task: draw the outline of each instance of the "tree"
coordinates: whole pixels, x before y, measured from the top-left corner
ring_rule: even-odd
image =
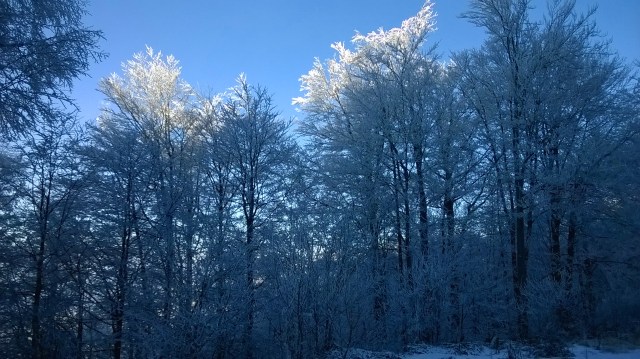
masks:
[[[458,68],[463,70],[463,91],[465,99],[482,125],[484,142],[489,151],[489,160],[495,176],[494,196],[505,218],[500,233],[508,234],[512,257],[513,291],[519,337],[523,340],[529,336],[529,299],[536,296],[533,289],[549,277],[562,289],[561,280],[572,276],[581,206],[585,188],[598,188],[606,182],[596,183],[587,179],[590,172],[600,168],[602,159],[611,155],[625,141],[621,131],[627,121],[628,106],[620,106],[616,98],[626,98],[628,73],[616,58],[610,56],[606,45],[596,40],[598,33],[589,19],[593,11],[581,16],[575,15],[574,1],[556,2],[550,5],[548,16],[540,23],[531,22],[529,13],[530,1],[480,0],[473,2],[465,16],[475,24],[487,30],[488,38],[480,50],[463,53],[457,57]],[[562,255],[561,233],[566,232],[566,256]],[[541,271],[544,262],[550,266],[550,271]],[[542,248],[547,248],[546,259],[541,259]],[[567,265],[562,264],[562,257],[567,258]],[[543,237],[548,241],[533,241]]]
[[[239,206],[243,220],[244,235],[245,275],[247,299],[246,316],[242,341],[246,357],[254,357],[254,341],[253,336],[256,311],[256,289],[264,279],[256,269],[255,262],[260,252],[262,239],[258,236],[260,226],[268,222],[266,215],[281,205],[279,192],[283,190],[284,179],[294,154],[295,144],[288,135],[289,124],[281,119],[273,106],[271,97],[264,88],[250,86],[243,75],[239,77],[237,86],[232,89],[231,97],[223,105],[221,114],[223,143],[228,152],[224,157],[231,160],[233,177],[239,192]]]
[[[0,4],[0,66],[0,134],[9,137],[23,133],[39,118],[51,118],[57,116],[57,106],[73,106],[73,102],[68,93],[74,80],[86,73],[92,61],[100,61],[106,55],[99,51],[97,45],[102,36],[100,31],[89,29],[82,24],[82,17],[86,12],[84,8],[85,2],[81,0],[43,1],[14,1],[2,0]]]
[[[145,270],[147,249],[143,248],[142,232],[145,228],[143,221],[144,215],[144,203],[151,200],[151,193],[145,189],[150,184],[149,154],[144,150],[140,132],[128,122],[120,122],[108,116],[108,112],[103,114],[98,126],[90,127],[90,139],[81,152],[84,160],[92,174],[90,186],[92,195],[88,199],[92,204],[86,215],[93,220],[92,232],[96,240],[94,244],[104,255],[95,259],[94,277],[114,285],[101,288],[96,286],[92,290],[96,296],[104,296],[106,303],[99,303],[107,308],[108,314],[101,314],[108,316],[111,323],[113,342],[112,352],[113,358],[120,358],[124,345],[124,329],[131,314],[136,313],[140,319],[141,310],[130,303],[137,297],[148,295]],[[138,282],[143,289],[138,294],[133,291],[136,273],[141,278]]]
[[[231,346],[238,325],[235,321],[237,310],[230,310],[237,294],[233,292],[233,283],[239,272],[245,271],[239,262],[235,261],[237,244],[232,239],[237,238],[236,200],[239,188],[234,178],[234,167],[232,154],[227,145],[227,141],[223,129],[224,98],[218,94],[209,98],[201,99],[199,109],[201,131],[200,135],[203,149],[202,162],[202,185],[200,189],[200,208],[202,223],[202,233],[207,240],[203,246],[204,258],[199,262],[202,279],[197,292],[197,307],[208,321],[216,324],[211,326],[214,333],[214,351],[218,358],[223,358]],[[244,278],[239,281],[244,284]]]
[[[521,338],[528,338],[528,315],[526,299],[524,292],[527,281],[528,257],[527,239],[531,232],[531,196],[527,195],[526,177],[530,172],[532,161],[530,137],[527,108],[528,82],[532,76],[528,54],[532,53],[533,44],[530,37],[533,30],[527,21],[528,17],[529,0],[509,1],[503,0],[472,1],[471,9],[466,15],[473,23],[486,28],[489,34],[486,47],[488,53],[485,60],[499,70],[483,80],[505,84],[489,89],[494,97],[489,102],[495,101],[491,115],[484,112],[485,105],[476,106],[477,113],[483,118],[488,137],[493,137],[496,132],[503,136],[490,141],[498,178],[504,178],[506,187],[499,189],[509,197],[500,196],[502,201],[507,200],[510,205],[504,204],[505,213],[509,218],[509,232],[512,244],[513,270],[513,285],[518,315],[518,330]],[[495,114],[502,122],[492,123]]]
[[[465,266],[470,259],[466,257],[465,248],[474,239],[473,223],[485,200],[486,174],[482,164],[485,160],[486,151],[480,145],[476,119],[466,105],[461,88],[463,84],[455,60],[434,66],[434,86],[430,116],[429,136],[425,148],[425,166],[428,170],[427,183],[431,189],[430,196],[437,210],[433,213],[438,229],[433,236],[433,267],[437,267],[432,281],[442,284],[437,290],[447,303],[441,309],[442,317],[439,321],[441,338],[450,338],[456,341],[464,341],[465,304],[460,299],[462,292],[461,283],[467,274]]]
[[[309,137],[314,150],[324,158],[325,167],[319,170],[330,173],[329,180],[339,193],[344,193],[352,208],[357,208],[357,227],[361,228],[359,245],[368,247],[372,310],[376,330],[371,331],[371,341],[387,340],[387,330],[396,331],[394,327],[387,327],[390,304],[386,287],[389,280],[386,248],[392,247],[396,250],[395,261],[399,280],[410,292],[414,289],[415,277],[414,258],[418,258],[423,273],[429,256],[428,216],[426,182],[426,160],[429,135],[428,130],[433,119],[430,115],[435,79],[435,58],[429,53],[424,53],[422,48],[428,35],[434,28],[432,5],[428,0],[417,15],[404,21],[400,27],[352,37],[355,50],[349,50],[341,43],[333,44],[337,57],[324,65],[318,60],[307,75],[300,77],[305,96],[294,100],[308,115],[300,130]],[[415,311],[415,305],[405,304],[401,298],[394,304],[403,314],[401,341],[408,341],[407,306]],[[390,230],[395,236],[392,244],[386,233]],[[416,313],[420,319],[424,313],[421,309]],[[413,324],[412,332],[423,323]],[[415,217],[413,202],[418,204]]]
[[[74,117],[60,112],[56,118],[37,121],[35,127],[25,135],[23,140],[13,142],[8,153],[14,172],[11,176],[10,189],[13,199],[10,203],[11,214],[3,218],[4,229],[2,249],[6,256],[6,263],[13,263],[13,267],[6,268],[12,275],[5,278],[8,292],[3,298],[8,306],[25,319],[11,318],[6,329],[15,336],[23,332],[28,338],[14,337],[7,349],[17,355],[30,355],[35,358],[55,356],[76,356],[82,348],[82,311],[78,310],[82,305],[82,274],[86,268],[83,256],[86,249],[86,223],[81,219],[82,197],[84,186],[82,167],[73,154],[79,138]]]
[[[180,357],[180,347],[170,341],[160,338],[170,334],[178,318],[183,318],[189,312],[193,299],[193,264],[196,256],[194,237],[195,231],[194,206],[198,180],[197,167],[200,161],[198,152],[199,143],[196,125],[195,94],[189,85],[180,78],[181,70],[176,59],[172,56],[163,57],[161,53],[154,53],[153,49],[147,48],[146,52],[135,54],[133,59],[123,65],[123,78],[115,74],[101,81],[100,88],[109,103],[101,115],[104,131],[114,128],[122,133],[124,140],[135,145],[138,153],[132,158],[124,155],[124,160],[133,161],[134,171],[138,171],[136,162],[143,157],[147,163],[147,185],[153,188],[153,200],[138,209],[133,199],[126,196],[135,178],[122,178],[124,185],[118,187],[125,199],[125,218],[138,219],[138,211],[145,220],[153,240],[149,240],[151,258],[161,271],[162,293],[156,293],[162,298],[159,310],[166,330],[159,330],[155,333],[163,351]],[[135,222],[131,222],[123,228],[123,250],[127,247],[125,243]],[[118,167],[107,169],[119,178],[123,175]],[[118,324],[113,328],[117,338],[123,324]],[[119,352],[117,339],[113,353]],[[122,299],[118,299],[117,308],[122,307]],[[126,257],[120,263],[126,269]],[[122,321],[120,313],[114,320]],[[115,166],[128,165],[115,162]],[[125,272],[120,272],[118,276],[126,276]]]
[[[562,339],[633,332],[639,314],[638,179],[640,175],[640,84],[638,74],[623,64],[598,37],[589,13],[574,16],[574,1],[552,1],[544,18],[534,23],[527,0],[474,0],[467,17],[489,31],[483,47],[452,55],[452,61],[442,62],[425,45],[434,22],[431,2],[397,28],[354,36],[352,49],[338,42],[334,60],[319,61],[301,78],[304,97],[294,100],[306,114],[299,127],[300,139],[292,135],[292,122],[281,117],[265,87],[250,85],[243,74],[226,93],[203,98],[183,80],[177,59],[148,49],[123,65],[121,74],[103,79],[99,86],[107,102],[85,137],[67,108],[48,108],[51,116],[38,116],[21,132],[10,124],[11,143],[0,151],[0,347],[10,357],[238,357],[321,357],[328,351],[358,347],[397,350],[418,342],[499,340],[504,337]]]
[[[450,64],[440,64],[421,49],[429,29],[429,4],[416,16],[405,21],[400,28],[353,37],[353,51],[340,43],[333,44],[337,57],[324,63],[316,61],[310,72],[300,78],[305,96],[294,100],[307,115],[300,128],[308,140],[321,190],[334,211],[348,211],[341,220],[351,220],[349,251],[364,255],[370,266],[366,281],[371,298],[371,321],[362,319],[362,326],[374,325],[378,332],[363,342],[413,338],[462,340],[467,332],[477,335],[480,326],[528,338],[534,331],[541,332],[543,324],[530,328],[529,313],[550,320],[544,325],[568,324],[566,309],[577,295],[576,271],[583,268],[584,288],[592,288],[602,249],[596,249],[598,226],[587,226],[588,218],[601,218],[607,206],[594,206],[585,193],[596,188],[604,204],[613,195],[602,167],[636,134],[628,129],[634,103],[629,73],[597,38],[597,31],[589,19],[592,13],[575,16],[574,1],[550,3],[547,17],[536,23],[530,18],[530,0],[474,0],[466,17],[487,30],[488,38],[480,49],[456,54]],[[483,288],[489,297],[512,309],[500,315],[486,299],[461,287]],[[392,319],[398,318],[420,318],[415,326]],[[595,295],[584,295],[584,301],[594,311]],[[392,302],[387,294],[397,285],[402,289]],[[483,313],[477,316],[463,309],[472,304]],[[483,264],[483,270],[472,270],[466,263]],[[438,219],[440,232],[427,231]],[[499,284],[488,288],[482,285],[489,280]],[[578,256],[577,248],[590,247]],[[557,308],[554,313],[544,311],[549,307]]]

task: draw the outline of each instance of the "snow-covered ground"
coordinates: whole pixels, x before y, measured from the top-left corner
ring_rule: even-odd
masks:
[[[606,359],[610,358],[617,359],[640,359],[640,349],[637,349],[625,351],[611,352],[599,351],[592,348],[581,346],[573,346],[571,349],[572,353],[574,354],[576,359]]]
[[[422,353],[410,354],[399,356],[403,359],[504,359],[510,358],[508,349],[498,351],[484,347],[479,348],[462,353],[458,351],[447,348],[433,347]],[[640,349],[613,352],[601,351],[593,348],[577,345],[568,348],[574,359],[640,359]],[[546,356],[540,356],[525,350],[516,350],[512,352],[512,358],[517,359],[543,358]],[[568,356],[550,357],[552,358],[572,357]]]
[[[566,349],[563,354],[546,355],[538,349],[520,347],[516,348],[497,350],[482,346],[466,345],[468,346],[456,346],[446,347],[424,346],[414,347],[409,354],[397,354],[389,352],[374,352],[358,349],[351,349],[346,352],[342,351],[335,351],[328,356],[329,359],[336,359],[340,358],[349,359],[512,359],[558,358],[593,359],[640,359],[640,349],[630,349],[611,351],[599,350],[589,347],[578,345],[574,345]]]

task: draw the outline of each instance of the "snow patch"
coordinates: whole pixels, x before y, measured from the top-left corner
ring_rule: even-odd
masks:
[[[390,352],[375,352],[361,349],[335,350],[328,354],[327,359],[511,359],[560,358],[591,359],[640,359],[640,349],[613,352],[600,350],[580,345],[575,345],[568,347],[564,354],[559,356],[546,356],[540,352],[539,348],[516,346],[508,346],[507,348],[498,350],[478,345],[454,345],[450,346],[417,346],[410,348],[409,353],[397,354]]]

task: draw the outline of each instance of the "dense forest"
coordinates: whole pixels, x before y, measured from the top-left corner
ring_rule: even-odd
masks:
[[[529,0],[472,0],[464,17],[488,34],[482,46],[457,53],[445,61],[425,43],[436,26],[431,1],[397,28],[355,36],[350,44],[334,43],[334,58],[309,62],[311,70],[301,77],[302,96],[293,102],[302,111],[299,120],[281,117],[266,86],[250,84],[244,75],[225,93],[205,96],[183,81],[177,59],[147,48],[99,83],[105,102],[97,122],[82,122],[68,93],[73,82],[104,56],[97,44],[102,34],[82,25],[83,2],[75,0],[49,2],[4,0],[0,2],[0,260],[0,353],[6,358],[319,358],[332,349],[353,347],[399,351],[414,343],[500,342],[505,340],[559,342],[603,336],[640,340],[640,92],[638,66],[618,57],[592,21],[593,12],[576,14],[573,1],[551,1],[544,17],[533,20]]]

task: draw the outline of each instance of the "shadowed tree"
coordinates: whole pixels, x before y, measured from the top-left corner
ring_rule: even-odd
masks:
[[[291,162],[295,151],[295,145],[288,133],[289,123],[282,120],[272,104],[272,99],[266,89],[249,85],[245,77],[240,75],[237,86],[233,88],[230,98],[223,103],[221,111],[222,141],[227,152],[224,156],[230,160],[234,180],[238,190],[238,200],[243,220],[246,293],[246,315],[242,337],[245,357],[250,358],[255,355],[254,331],[256,314],[256,289],[264,279],[256,270],[255,262],[260,252],[263,239],[257,235],[259,227],[267,220],[266,216],[269,211],[280,206],[278,192],[282,190],[288,166]]]
[[[99,51],[97,45],[102,36],[101,32],[88,28],[82,24],[82,18],[86,13],[84,0],[41,1],[14,1],[2,0],[0,4],[0,70],[0,134],[11,137],[25,132],[39,118],[51,118],[57,116],[58,106],[73,106],[73,100],[68,93],[74,80],[86,74],[92,61],[100,61],[106,55]]]

